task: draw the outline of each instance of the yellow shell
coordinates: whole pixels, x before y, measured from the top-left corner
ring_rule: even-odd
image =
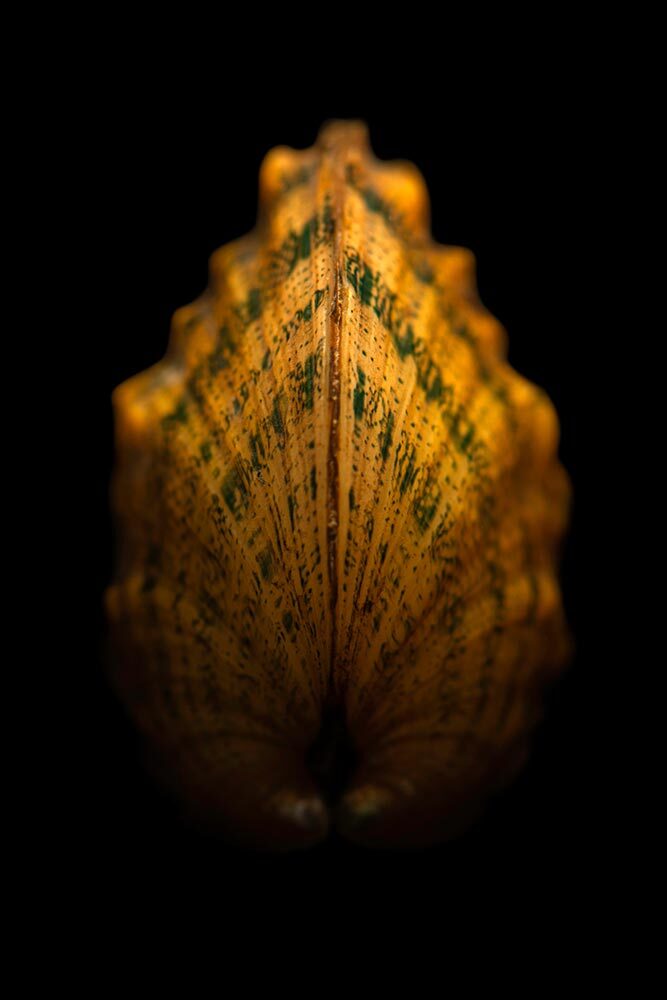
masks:
[[[538,717],[542,685],[565,661],[569,645],[555,569],[566,520],[570,485],[557,459],[558,421],[548,398],[505,363],[505,331],[476,298],[473,255],[459,248],[434,245],[428,233],[428,198],[421,175],[411,164],[378,162],[368,149],[364,125],[347,122],[326,125],[312,150],[273,149],[262,164],[258,229],[212,255],[209,287],[198,300],[176,312],[166,359],[115,390],[117,458],[113,492],[119,544],[115,579],[106,596],[116,646],[113,681],[152,750],[159,772],[194,815],[242,843],[279,848],[322,840],[332,821],[345,836],[370,845],[426,844],[457,832],[474,816],[485,796],[515,773]],[[354,769],[336,802],[327,801],[309,766],[324,721],[335,717],[354,751]]]

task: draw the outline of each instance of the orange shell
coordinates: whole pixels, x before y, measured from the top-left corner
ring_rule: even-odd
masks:
[[[150,747],[158,772],[195,816],[242,843],[279,849],[322,840],[332,820],[348,838],[378,845],[420,845],[454,834],[470,821],[487,795],[516,772],[539,714],[541,689],[567,658],[568,640],[556,575],[557,551],[567,520],[570,485],[557,459],[558,423],[550,400],[505,363],[506,332],[477,299],[472,253],[432,243],[428,229],[428,197],[422,177],[411,164],[378,162],[368,149],[365,126],[347,122],[326,125],[315,147],[301,152],[281,147],[269,152],[260,171],[260,219],[256,231],[212,255],[209,289],[175,315],[165,360],[119,386],[114,393],[117,446],[113,498],[119,541],[116,575],[106,597],[116,647],[113,681]],[[328,802],[307,764],[325,719],[337,715],[354,752],[356,766],[338,801]]]

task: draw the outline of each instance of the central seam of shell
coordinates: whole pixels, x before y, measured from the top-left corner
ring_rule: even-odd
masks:
[[[331,405],[328,460],[327,464],[328,480],[327,501],[328,509],[327,526],[328,568],[330,589],[331,625],[331,655],[328,699],[332,701],[336,698],[336,660],[337,652],[336,629],[336,618],[338,591],[338,580],[337,567],[338,561],[339,489],[338,453],[339,449],[340,391],[340,356],[342,309],[341,297],[343,293],[341,276],[342,264],[341,236],[342,232],[341,207],[342,196],[340,182],[341,162],[334,157],[335,168],[334,181],[336,188],[333,199],[334,225],[334,243],[333,288],[329,327],[329,374],[328,395]]]

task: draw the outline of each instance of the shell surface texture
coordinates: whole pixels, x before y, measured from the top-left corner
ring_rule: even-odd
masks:
[[[238,844],[276,850],[321,842],[333,826],[346,838],[371,846],[419,846],[444,840],[466,829],[489,794],[507,783],[525,759],[529,735],[539,720],[542,690],[567,662],[569,641],[557,578],[558,551],[568,516],[570,483],[557,457],[558,421],[548,397],[507,365],[505,331],[478,301],[472,253],[433,243],[428,230],[428,196],[420,173],[409,163],[376,161],[360,122],[326,124],[312,150],[273,149],[261,167],[259,220],[255,232],[218,250],[210,260],[210,286],[197,300],[174,313],[168,351],[162,361],[114,390],[117,456],[111,491],[118,538],[115,577],[105,596],[113,643],[112,682],[143,736],[155,771],[195,821]],[[327,784],[327,760],[346,746],[350,764],[334,794]]]

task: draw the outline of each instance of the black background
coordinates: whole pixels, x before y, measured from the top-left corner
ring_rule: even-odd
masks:
[[[388,104],[371,96],[331,100],[314,93],[309,103],[248,99],[245,103],[179,96],[178,89],[104,87],[94,94],[94,113],[79,120],[78,196],[86,218],[79,267],[94,310],[81,342],[86,344],[85,418],[77,423],[77,441],[85,460],[86,493],[78,515],[85,546],[84,582],[77,614],[81,659],[75,663],[75,717],[68,782],[72,792],[63,820],[77,866],[135,886],[220,885],[277,879],[281,885],[348,884],[349,879],[430,886],[439,894],[452,884],[499,874],[538,888],[555,887],[563,876],[595,870],[610,823],[611,803],[600,777],[603,749],[595,724],[602,665],[585,605],[587,579],[581,556],[587,516],[587,476],[582,427],[586,416],[582,381],[588,331],[579,308],[586,282],[585,202],[592,182],[586,170],[586,122],[571,95],[541,78],[534,93],[521,86],[478,101],[422,104],[413,95]],[[116,384],[158,360],[164,353],[172,311],[196,297],[207,283],[207,259],[215,248],[253,228],[257,204],[257,175],[262,157],[273,145],[311,146],[321,122],[334,117],[358,117],[368,122],[372,146],[379,157],[411,159],[423,171],[431,196],[433,234],[437,241],[469,247],[477,255],[480,298],[509,330],[509,360],[517,370],[544,388],[557,406],[562,432],[560,454],[574,485],[573,522],[564,551],[562,578],[566,608],[578,651],[571,667],[551,693],[530,762],[514,785],[491,805],[477,826],[456,842],[416,853],[390,854],[362,851],[335,840],[303,854],[279,856],[245,854],[181,827],[174,809],[144,775],[136,736],[106,684],[103,671],[105,636],[102,595],[112,573],[113,537],[107,496],[113,453],[110,393]]]

